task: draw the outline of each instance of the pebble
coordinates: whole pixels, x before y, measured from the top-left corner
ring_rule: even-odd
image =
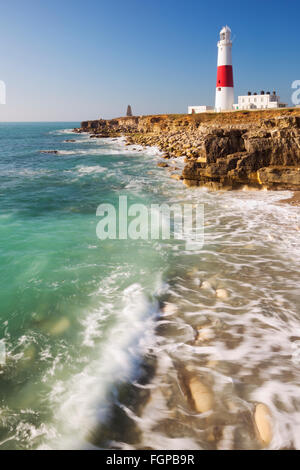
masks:
[[[208,341],[214,337],[214,334],[212,329],[208,327],[202,327],[201,329],[197,329],[197,334],[196,343]]]
[[[272,439],[271,415],[269,408],[264,403],[260,403],[256,405],[254,415],[254,419],[256,427],[257,435],[259,439],[263,445],[268,446]]]
[[[225,300],[229,298],[229,294],[227,290],[225,289],[217,289],[216,292],[216,296],[221,299],[224,299]]]
[[[212,288],[212,286],[210,282],[208,281],[203,281],[201,285],[201,288],[204,289],[211,290]]]
[[[171,315],[176,313],[178,309],[178,307],[174,304],[170,303],[166,303],[162,309],[163,313],[166,315]]]
[[[209,388],[198,379],[195,377],[190,380],[189,385],[191,395],[196,411],[200,413],[204,413],[211,410],[213,406],[213,397],[212,393]]]

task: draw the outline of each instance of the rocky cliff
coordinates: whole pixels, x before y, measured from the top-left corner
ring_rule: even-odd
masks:
[[[128,144],[157,145],[163,152],[163,159],[185,156],[185,165],[181,178],[188,185],[205,185],[213,189],[235,189],[245,186],[273,189],[300,189],[300,109],[293,108],[281,110],[245,111],[226,113],[211,113],[196,115],[167,115],[132,117],[82,122],[79,131],[90,132],[92,137],[107,137],[126,136]]]

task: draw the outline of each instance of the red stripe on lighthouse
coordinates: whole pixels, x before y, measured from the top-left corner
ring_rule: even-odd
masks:
[[[217,73],[217,82],[216,86],[219,87],[233,87],[233,72],[232,65],[221,65],[223,66],[218,66]]]

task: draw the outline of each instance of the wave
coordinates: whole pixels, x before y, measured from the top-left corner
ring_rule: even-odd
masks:
[[[145,295],[143,288],[140,284],[133,284],[125,289],[120,300],[120,308],[117,314],[114,306],[110,301],[99,309],[91,312],[81,322],[83,327],[82,340],[82,345],[93,351],[94,359],[88,361],[87,365],[78,373],[74,375],[66,382],[57,381],[53,384],[49,399],[54,409],[55,427],[58,433],[54,439],[52,435],[45,436],[44,445],[51,448],[69,448],[88,447],[86,440],[88,434],[101,423],[104,423],[112,403],[109,399],[109,392],[115,383],[124,383],[132,381],[135,376],[137,366],[140,359],[154,342],[154,317],[157,312],[157,306],[149,301]],[[110,277],[101,288],[107,298],[111,298],[108,292],[113,292],[117,287]],[[107,318],[114,319],[113,325],[104,333]]]
[[[12,169],[5,169],[1,171],[1,176],[15,177],[19,177],[20,176],[26,178],[33,178],[42,176],[46,175],[50,175],[53,174],[53,170],[42,169],[22,168],[16,168]]]
[[[107,169],[98,165],[94,166],[77,166],[76,169],[79,175],[84,175],[97,174],[105,172]]]
[[[50,135],[74,134],[75,135],[88,134],[84,132],[74,132],[74,131],[73,127],[72,129],[63,129],[52,131],[49,132]]]

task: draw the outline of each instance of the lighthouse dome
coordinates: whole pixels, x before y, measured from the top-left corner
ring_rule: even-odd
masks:
[[[228,32],[231,33],[231,28],[230,30],[229,26],[225,25],[227,26],[224,26],[220,32],[220,34]]]
[[[229,42],[230,41],[231,33],[231,29],[227,25],[223,27],[220,32],[220,40],[223,41]]]

